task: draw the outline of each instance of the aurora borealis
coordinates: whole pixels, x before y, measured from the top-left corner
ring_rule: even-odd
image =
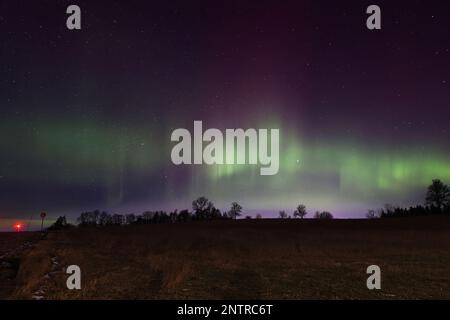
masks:
[[[365,9],[371,2],[343,1],[333,5],[324,1],[193,1],[76,1],[82,11],[82,30],[68,31],[65,26],[67,1],[3,1],[0,6],[0,75],[0,218],[26,219],[34,212],[47,211],[50,217],[64,214],[73,219],[82,211],[97,208],[110,211],[139,212],[149,209],[187,209],[195,197],[205,195],[223,210],[236,200],[244,207],[244,214],[274,216],[281,210],[292,212],[299,203],[304,203],[310,213],[316,210],[328,210],[338,217],[363,217],[368,209],[381,207],[386,203],[405,206],[423,203],[426,186],[436,177],[450,184],[450,5],[444,1],[377,1],[383,12],[382,30],[370,31],[365,28]],[[217,128],[280,128],[280,167],[277,176],[260,176],[258,167],[246,165],[176,166],[170,161],[171,133],[175,128],[191,128],[194,120],[202,120],[205,126]]]

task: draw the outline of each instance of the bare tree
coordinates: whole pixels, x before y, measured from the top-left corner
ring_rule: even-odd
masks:
[[[231,218],[236,219],[237,219],[237,217],[241,215],[242,209],[243,209],[241,205],[240,206],[237,202],[233,202],[231,206],[231,208],[229,212]]]
[[[192,207],[196,217],[199,219],[204,219],[210,215],[210,212],[214,205],[205,197],[203,196],[198,198],[192,202]]]
[[[332,219],[334,218],[332,214],[330,212],[326,211],[321,211],[323,212],[316,211],[315,215],[314,216],[315,219],[322,219],[326,220],[328,219]]]
[[[282,211],[279,211],[279,218],[281,219],[285,219],[287,218],[287,214],[286,213],[283,209]]]
[[[299,204],[293,214],[294,218],[300,217],[302,219],[307,215],[306,206],[302,204]]]

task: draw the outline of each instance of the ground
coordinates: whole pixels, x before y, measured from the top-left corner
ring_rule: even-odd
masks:
[[[9,297],[16,287],[17,282],[15,281],[20,263],[20,258],[32,249],[33,245],[42,237],[39,233],[27,232],[14,233],[10,232],[0,233],[0,299],[4,299]]]
[[[21,256],[15,281],[15,290],[8,298],[31,299],[115,299],[433,299],[450,299],[450,216],[367,220],[336,220],[328,221],[306,220],[247,220],[94,228],[81,228],[52,232]],[[82,273],[82,290],[67,290],[65,268],[69,265],[79,265]],[[366,286],[366,268],[373,264],[380,266],[382,273],[382,290],[368,290]]]

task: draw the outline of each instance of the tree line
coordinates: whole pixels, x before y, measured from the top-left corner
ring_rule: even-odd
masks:
[[[287,214],[285,210],[279,211],[279,216],[277,216],[281,219],[290,219],[293,215],[293,218],[298,218],[303,219],[308,213],[306,210],[306,206],[302,204],[299,204],[293,213],[292,216]],[[334,218],[332,214],[330,212],[326,211],[316,211],[313,216],[314,219],[332,219]]]
[[[140,214],[111,214],[105,211],[96,210],[92,211],[88,211],[81,213],[77,220],[78,226],[110,226],[133,225],[169,223],[176,223],[193,221],[218,220],[235,219],[242,215],[243,206],[236,202],[232,203],[229,210],[223,212],[215,207],[213,203],[207,198],[202,196],[192,202],[192,211],[185,209],[180,211],[176,210],[170,212],[162,211],[146,211]],[[307,215],[306,206],[300,203],[293,213],[293,217],[302,219]],[[321,212],[317,211],[313,217],[317,219],[333,219],[333,215],[326,211]],[[58,228],[67,225],[65,217],[60,217],[55,224]],[[284,211],[280,211],[280,219],[291,218]],[[261,215],[257,214],[255,219],[262,219]],[[245,216],[246,219],[252,219],[252,216]]]
[[[203,196],[196,199],[192,202],[192,211],[185,209],[180,211],[176,210],[171,212],[161,211],[146,211],[140,214],[111,214],[107,212],[98,210],[84,212],[78,217],[77,222],[79,226],[100,226],[142,224],[172,223],[194,221],[235,219],[242,215],[243,206],[236,202],[232,203],[229,210],[223,212],[215,207],[213,203],[207,198]],[[408,208],[403,208],[388,204],[381,209],[368,211],[366,217],[370,219],[440,214],[450,214],[450,188],[439,179],[434,179],[427,189],[424,205],[412,206]],[[293,212],[292,215],[288,215],[285,210],[279,211],[278,218],[282,219],[297,218],[303,219],[308,213],[305,205],[299,204]],[[334,219],[333,215],[327,211],[316,211],[312,217],[316,219]],[[59,217],[55,223],[50,228],[58,229],[68,226],[65,217]],[[257,214],[255,219],[262,219],[261,215]],[[251,219],[251,216],[246,216],[245,219]]]
[[[148,224],[169,223],[195,221],[210,220],[216,220],[235,219],[241,215],[243,207],[236,202],[233,202],[229,210],[224,212],[216,208],[212,202],[205,197],[200,197],[192,202],[192,211],[185,209],[180,211],[176,210],[170,212],[162,211],[146,211],[141,214],[109,214],[108,212],[99,210],[83,212],[78,218],[77,222],[79,226],[99,226],[141,224]]]
[[[418,216],[427,215],[450,214],[450,188],[439,179],[433,179],[431,184],[427,188],[424,205],[411,206],[407,208],[403,208],[389,204],[386,204],[383,209],[375,210],[369,210],[366,217],[370,219],[375,218],[390,218],[395,217]]]

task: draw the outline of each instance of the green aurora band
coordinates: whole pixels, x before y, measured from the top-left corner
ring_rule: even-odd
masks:
[[[8,152],[9,163],[14,169],[3,175],[3,179],[20,183],[49,181],[63,186],[68,184],[82,187],[95,184],[104,190],[106,202],[96,206],[108,208],[126,208],[133,211],[152,207],[168,209],[189,207],[191,200],[200,195],[205,195],[214,201],[219,207],[226,208],[231,201],[238,201],[251,212],[262,211],[292,210],[298,203],[304,203],[312,210],[320,209],[334,212],[341,216],[363,216],[366,210],[373,207],[380,207],[387,203],[398,205],[413,205],[423,198],[426,187],[434,177],[450,182],[450,156],[428,148],[412,148],[394,151],[381,148],[369,147],[358,141],[349,142],[341,141],[309,143],[302,141],[296,131],[280,130],[280,172],[273,176],[259,176],[259,166],[246,165],[176,166],[170,162],[170,150],[173,145],[170,141],[170,132],[156,127],[114,127],[87,121],[50,121],[27,126],[23,123],[2,123],[2,138],[0,147]],[[164,175],[164,183],[160,185],[164,196],[151,200],[149,187],[149,199],[143,198],[130,204],[123,200],[123,192],[130,182],[124,182],[129,172],[137,172],[147,176]],[[188,177],[184,185],[180,185],[178,178],[180,174]],[[149,186],[154,182],[148,181]]]

